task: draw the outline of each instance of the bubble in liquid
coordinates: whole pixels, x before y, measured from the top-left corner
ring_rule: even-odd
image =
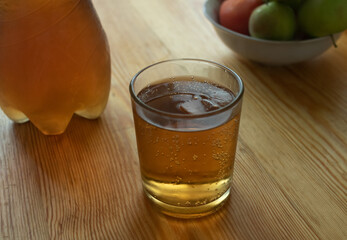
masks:
[[[174,91],[175,88],[175,84],[171,82],[170,81],[167,85],[167,90],[170,92]]]
[[[176,177],[176,178],[174,182],[176,184],[180,183],[182,179],[181,177],[177,176]]]
[[[220,139],[216,139],[212,142],[212,146],[220,148],[224,147],[223,146],[221,143]]]

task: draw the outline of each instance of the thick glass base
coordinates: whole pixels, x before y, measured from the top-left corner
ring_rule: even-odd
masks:
[[[163,213],[170,216],[174,217],[187,219],[192,218],[198,218],[206,216],[215,212],[222,207],[225,202],[230,194],[230,187],[225,193],[218,198],[213,201],[203,205],[195,206],[191,206],[187,207],[168,204],[159,200],[153,196],[148,192],[145,189],[144,191],[146,195],[153,204]]]

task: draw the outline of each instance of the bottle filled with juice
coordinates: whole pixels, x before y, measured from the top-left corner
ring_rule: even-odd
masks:
[[[103,111],[108,100],[110,85],[110,57],[107,39],[91,1],[92,0],[0,0],[0,107],[7,116],[14,121],[20,123],[30,120],[43,134],[59,134],[64,132],[74,113],[89,119],[97,118]]]

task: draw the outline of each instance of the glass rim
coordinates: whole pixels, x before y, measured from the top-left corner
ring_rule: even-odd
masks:
[[[213,61],[195,58],[178,58],[176,59],[172,59],[160,61],[152,64],[142,69],[134,75],[130,82],[129,89],[132,99],[138,104],[142,107],[152,112],[158,113],[158,114],[173,118],[190,118],[188,119],[197,118],[201,118],[218,114],[223,112],[233,107],[241,101],[244,91],[244,85],[242,80],[236,72],[229,68],[223,65]],[[231,102],[224,106],[216,110],[213,110],[205,113],[193,114],[188,114],[172,113],[160,110],[152,107],[148,105],[139,98],[135,93],[134,88],[134,84],[137,78],[144,72],[148,69],[161,64],[171,62],[185,62],[183,61],[202,62],[207,63],[218,67],[225,70],[234,77],[237,81],[239,86],[239,90],[235,97]]]

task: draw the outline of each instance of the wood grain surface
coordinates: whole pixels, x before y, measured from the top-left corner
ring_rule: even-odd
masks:
[[[94,4],[109,39],[112,61],[112,84],[109,102],[104,114],[97,120],[92,121],[77,117],[73,118],[64,134],[57,136],[44,136],[31,123],[14,124],[0,111],[0,239],[222,239],[347,239],[346,161],[347,157],[347,32],[344,32],[338,43],[338,48],[332,48],[318,58],[302,63],[284,67],[270,67],[251,62],[235,54],[222,43],[202,13],[203,0],[93,0]],[[239,138],[231,196],[224,207],[215,214],[204,218],[192,220],[181,220],[160,215],[143,196],[128,87],[131,77],[140,69],[160,60],[189,57],[213,60],[234,69],[244,80],[245,90]]]

